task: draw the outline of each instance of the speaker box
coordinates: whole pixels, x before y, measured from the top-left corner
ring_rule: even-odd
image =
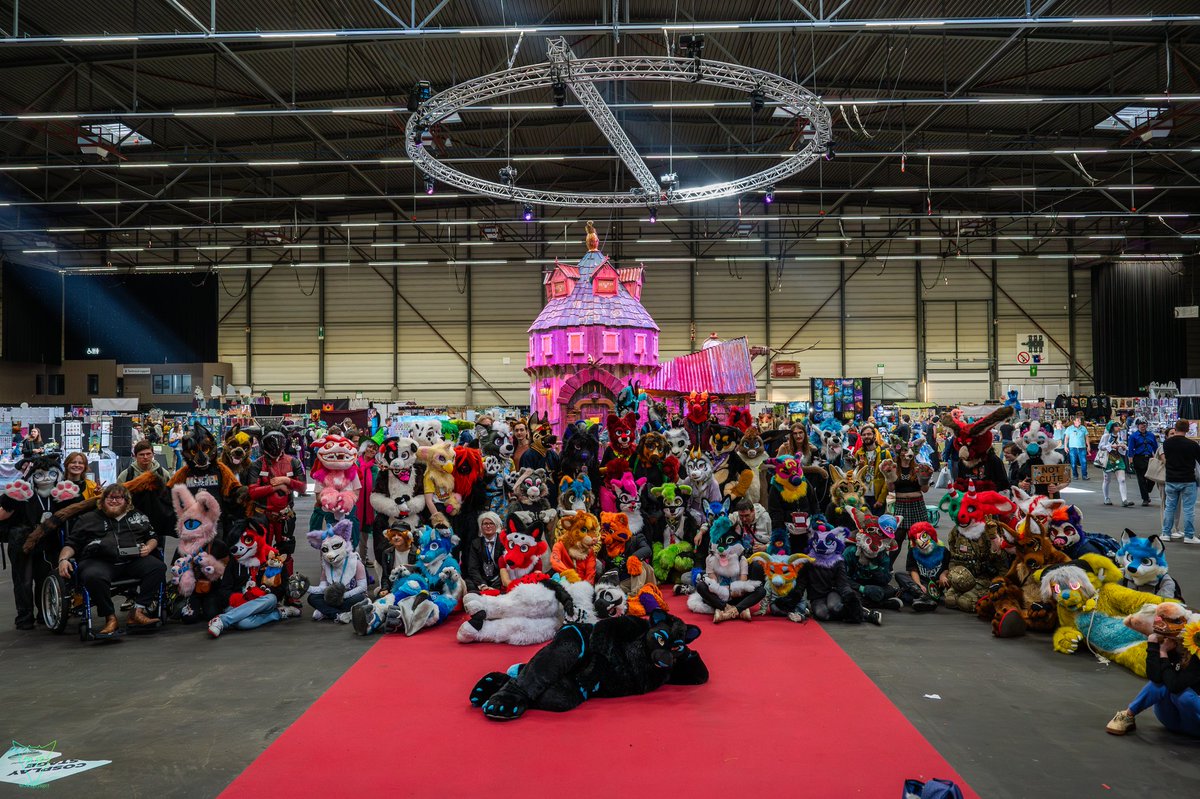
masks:
[[[112,420],[111,450],[120,457],[128,457],[132,455],[133,437],[132,419],[128,417],[116,416]]]

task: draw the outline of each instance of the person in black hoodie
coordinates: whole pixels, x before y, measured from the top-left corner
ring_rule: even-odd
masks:
[[[1105,728],[1110,734],[1123,735],[1136,729],[1135,715],[1152,707],[1159,721],[1170,731],[1194,737],[1200,737],[1200,660],[1193,650],[1200,642],[1200,615],[1190,614],[1184,606],[1169,601],[1156,606],[1152,632],[1147,645],[1146,667],[1148,682],[1127,709],[1119,711]]]

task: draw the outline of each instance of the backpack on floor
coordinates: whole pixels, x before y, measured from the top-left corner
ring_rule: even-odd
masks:
[[[948,780],[933,779],[924,783],[917,780],[906,780],[902,799],[963,799],[963,794],[956,784]]]

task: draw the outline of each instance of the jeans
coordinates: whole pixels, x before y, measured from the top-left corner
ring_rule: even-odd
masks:
[[[323,593],[308,593],[307,598],[308,602],[311,607],[320,612],[327,618],[332,618],[338,614],[350,611],[353,606],[364,600],[365,594],[360,593],[343,600],[340,606],[336,606],[332,605],[325,600]]]
[[[1197,493],[1197,487],[1194,482],[1174,483],[1167,482],[1165,486],[1165,506],[1162,525],[1162,535],[1165,539],[1170,533],[1178,505],[1182,502],[1182,516],[1185,537],[1191,539],[1194,535],[1194,509]]]
[[[1172,694],[1163,684],[1148,682],[1130,705],[1129,709],[1134,715],[1153,706],[1157,719],[1170,731],[1200,738],[1200,698],[1194,690],[1189,688],[1178,694]]]
[[[1082,476],[1083,479],[1087,479],[1087,448],[1069,448],[1069,454],[1073,477],[1077,477]]]
[[[253,629],[269,623],[281,620],[277,598],[271,593],[247,602],[237,607],[231,607],[219,616],[224,626],[245,630]]]

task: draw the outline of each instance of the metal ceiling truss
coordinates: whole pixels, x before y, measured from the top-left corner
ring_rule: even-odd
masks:
[[[641,56],[575,59],[562,39],[550,42],[550,61],[490,74],[461,83],[430,98],[407,121],[405,146],[408,156],[423,173],[437,181],[479,194],[515,202],[562,206],[617,207],[688,203],[734,196],[773,185],[801,171],[826,153],[832,138],[831,115],[817,96],[798,84],[768,72],[725,62],[669,57]],[[765,98],[793,108],[810,123],[812,134],[801,148],[772,167],[739,179],[691,188],[680,188],[669,183],[661,189],[594,86],[595,82],[664,80],[715,86],[745,93],[760,92]],[[422,143],[422,134],[442,119],[482,101],[523,91],[551,88],[559,80],[569,86],[641,184],[627,193],[549,191],[504,184],[469,175],[438,161]]]

